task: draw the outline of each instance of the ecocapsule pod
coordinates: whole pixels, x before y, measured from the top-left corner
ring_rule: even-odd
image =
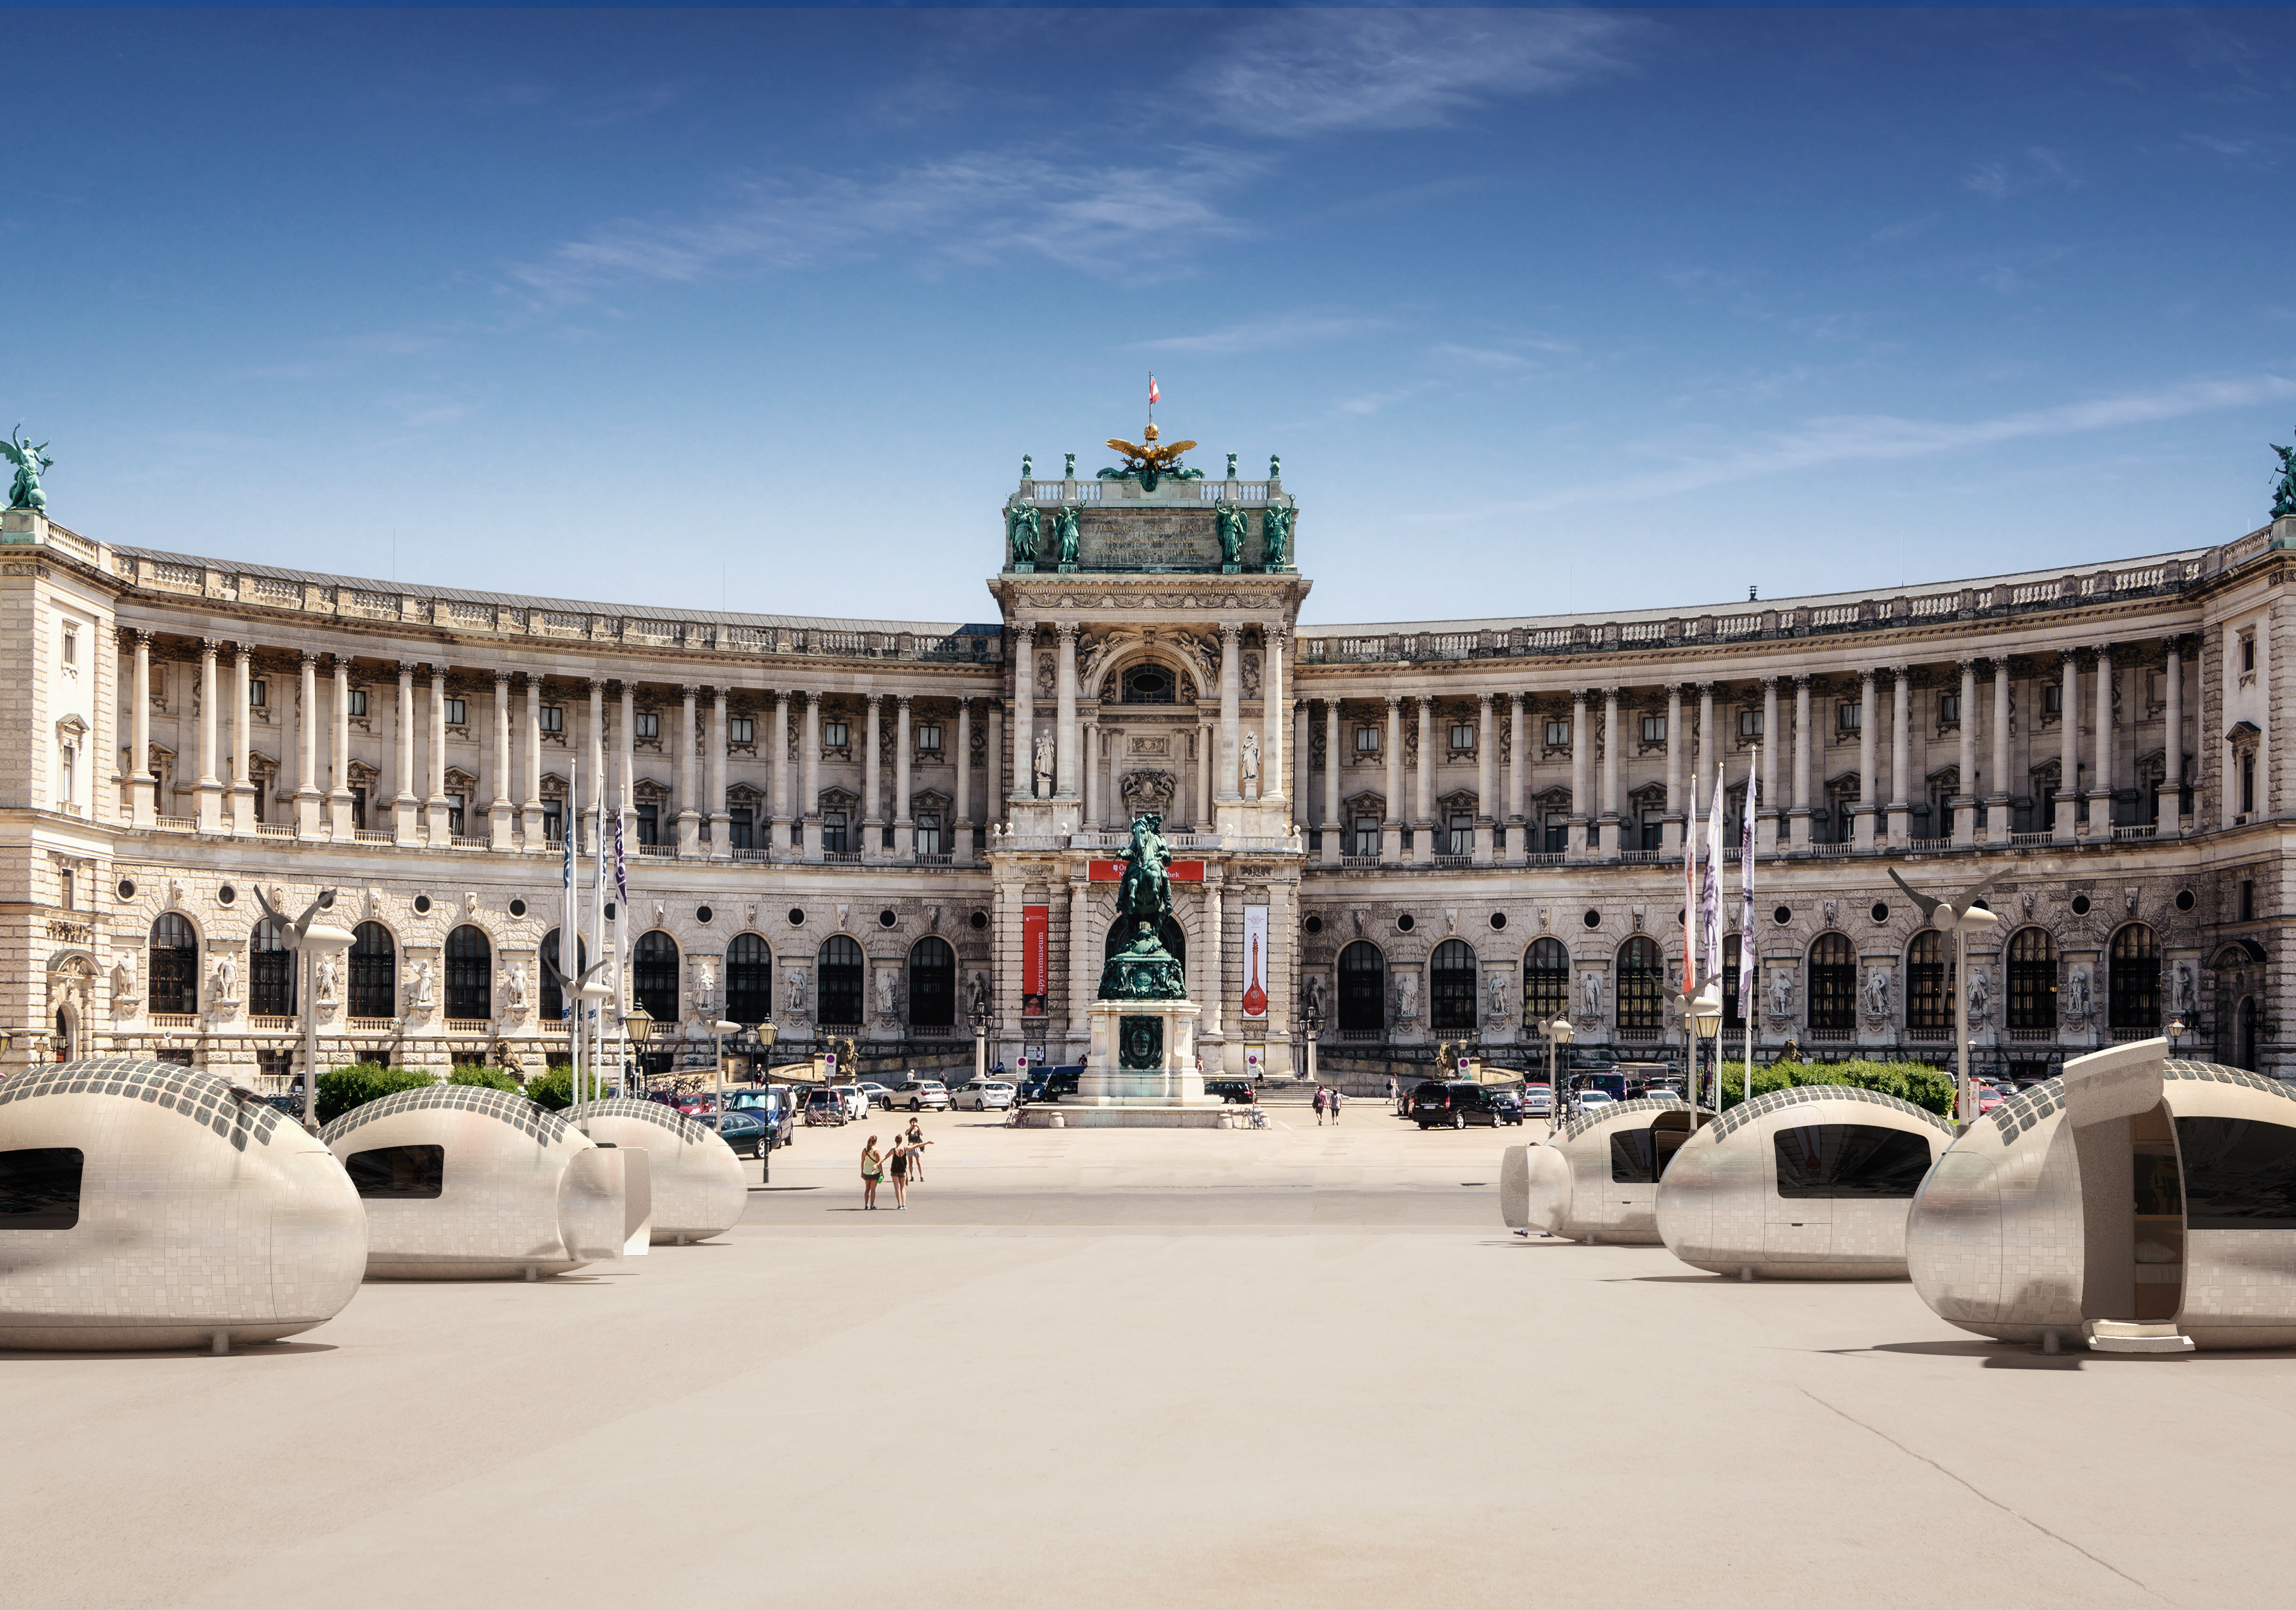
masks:
[[[1508,1149],[1502,1162],[1502,1215],[1511,1228],[1540,1230],[1574,1241],[1652,1244],[1659,1240],[1655,1214],[1657,1182],[1677,1149],[1710,1114],[1696,1113],[1678,1098],[1646,1098],[1602,1105],[1564,1123],[1546,1143]]]
[[[368,1212],[370,1277],[430,1279],[536,1277],[644,1253],[650,1239],[649,1159],[644,1151],[596,1145],[564,1119],[517,1094],[478,1086],[439,1085],[392,1094],[345,1113],[326,1127],[321,1137],[341,1162]]]
[[[652,1187],[652,1244],[679,1244],[718,1236],[738,1222],[746,1208],[748,1186],[741,1163],[717,1131],[658,1101],[613,1098],[569,1107],[561,1116],[586,1132],[594,1142],[644,1150],[648,1156]]]
[[[1906,1215],[1923,1179],[1956,1133],[1948,1121],[1888,1095],[1841,1086],[1804,1086],[1766,1094],[1727,1111],[1677,1152],[1657,1190],[1656,1227],[1668,1249],[1693,1267],[1748,1278],[1854,1279],[1905,1278]]]
[[[215,1074],[180,1064],[131,1058],[99,1058],[36,1067],[0,1081],[0,1347],[79,1351],[176,1348],[280,1340],[332,1318],[356,1294],[366,1260],[366,1220],[349,1181],[323,1145],[252,1093]]]
[[[2296,1346],[2296,1087],[2234,1067],[2169,1058],[2166,1040],[2153,1039],[2086,1056],[1978,1120],[1942,1157],[1915,1200],[1908,1225],[1908,1261],[1916,1292],[1942,1319],[1979,1335],[2050,1347],[2086,1336],[2101,1351],[2171,1351]]]

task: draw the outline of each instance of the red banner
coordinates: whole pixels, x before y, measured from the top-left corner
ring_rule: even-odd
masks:
[[[1023,908],[1023,945],[1022,1014],[1029,1018],[1047,1016],[1049,922],[1049,908],[1046,905],[1025,905]]]
[[[1172,882],[1203,883],[1205,864],[1201,860],[1175,860],[1168,864],[1168,875]],[[1089,880],[1095,883],[1120,881],[1125,862],[1112,859],[1094,859],[1089,862]]]

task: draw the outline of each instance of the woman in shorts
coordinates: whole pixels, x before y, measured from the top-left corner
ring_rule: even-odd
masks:
[[[861,1154],[860,1167],[865,1195],[865,1210],[873,1210],[876,1205],[875,1198],[879,1184],[883,1177],[883,1160],[877,1149],[877,1137],[871,1135]]]

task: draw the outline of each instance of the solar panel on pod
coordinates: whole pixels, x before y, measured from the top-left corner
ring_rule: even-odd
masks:
[[[86,1351],[173,1348],[276,1340],[312,1328],[337,1314],[356,1294],[366,1260],[366,1220],[350,1181],[320,1143],[249,1091],[202,1069],[133,1058],[98,1058],[33,1068],[0,1081],[0,1347]]]
[[[1948,1121],[1892,1097],[1846,1086],[1804,1086],[1767,1094],[1730,1109],[1677,1152],[1657,1191],[1658,1232],[1671,1252],[1694,1267],[1747,1278],[1859,1279],[1905,1278],[1906,1215],[1922,1180],[1955,1133]]]
[[[747,1205],[748,1186],[738,1159],[717,1131],[660,1102],[614,1097],[567,1108],[562,1116],[587,1131],[593,1140],[644,1151],[649,1156],[652,1184],[652,1244],[681,1244],[718,1236],[739,1221]]]

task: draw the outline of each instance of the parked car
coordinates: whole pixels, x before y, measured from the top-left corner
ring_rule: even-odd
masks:
[[[1083,1068],[1082,1064],[1048,1067],[1033,1075],[1018,1088],[1018,1099],[1023,1103],[1058,1101],[1061,1097],[1076,1092]]]
[[[830,1087],[845,1103],[848,1121],[857,1121],[865,1119],[870,1109],[870,1103],[861,1086],[854,1083]]]
[[[1580,1090],[1577,1094],[1581,1112],[1598,1105],[1613,1104],[1615,1098],[1608,1092],[1599,1088]]]
[[[1522,1093],[1521,1101],[1527,1113],[1535,1116],[1548,1116],[1552,1110],[1552,1093],[1549,1086],[1543,1083],[1527,1083]]]
[[[808,1125],[824,1124],[840,1126],[848,1121],[847,1106],[842,1097],[829,1087],[815,1087],[808,1092],[803,1109],[803,1121]]]
[[[1252,1080],[1242,1078],[1214,1078],[1204,1080],[1204,1089],[1207,1097],[1216,1097],[1231,1105],[1252,1105],[1256,1100],[1256,1093]]]
[[[889,1111],[890,1107],[891,1088],[873,1081],[859,1081],[853,1088],[860,1091],[865,1099],[865,1107],[873,1105]]]
[[[737,1156],[760,1157],[776,1143],[765,1113],[752,1110],[730,1109],[722,1115],[705,1115],[696,1121],[718,1131]]]
[[[951,1099],[951,1107],[960,1110],[986,1111],[1008,1109],[1014,1104],[1015,1088],[1008,1082],[988,1080],[972,1081],[956,1091]]]
[[[929,1108],[946,1110],[950,1105],[948,1092],[942,1081],[936,1080],[909,1080],[903,1082],[894,1089],[889,1107],[905,1107],[913,1113]]]
[[[1977,1093],[1977,1102],[1980,1116],[1989,1113],[2009,1097],[1996,1086],[1985,1085],[1979,1087]]]
[[[1521,1122],[1521,1105],[1498,1088],[1472,1082],[1427,1080],[1412,1092],[1408,1117],[1423,1129],[1439,1126],[1463,1129],[1471,1124],[1497,1125]]]

